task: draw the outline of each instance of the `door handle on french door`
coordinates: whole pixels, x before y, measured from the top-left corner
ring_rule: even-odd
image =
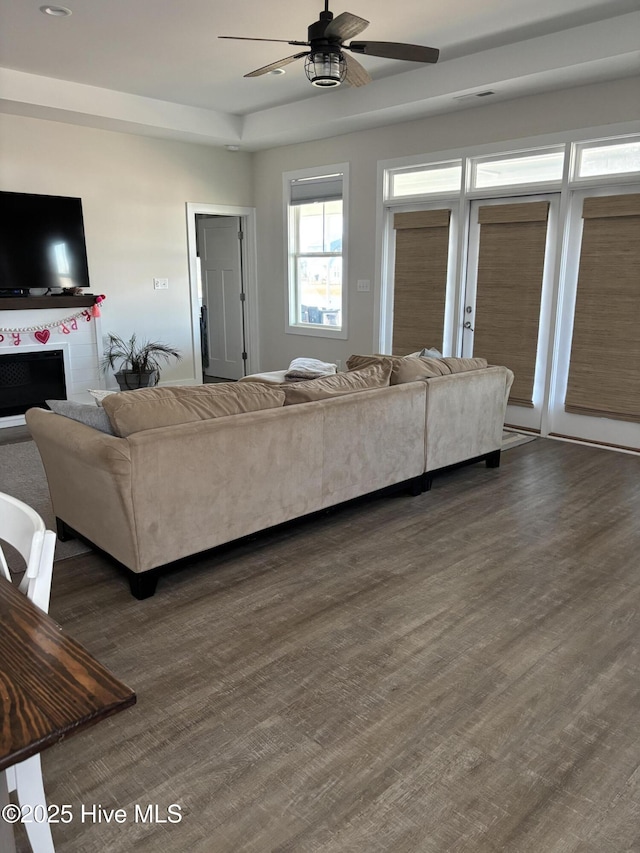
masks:
[[[470,321],[466,321],[464,324],[464,328],[470,330],[470,331],[474,331],[474,330],[471,325],[471,323]]]

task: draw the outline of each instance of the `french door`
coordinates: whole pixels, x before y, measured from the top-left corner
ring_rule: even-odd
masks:
[[[554,275],[556,261],[557,229],[560,194],[542,195],[475,200],[471,202],[466,277],[463,305],[461,353],[464,357],[476,356],[486,358],[490,364],[504,365],[513,370],[515,377],[507,409],[506,425],[540,432],[547,393],[547,369]]]
[[[554,365],[547,423],[549,435],[593,442],[638,452],[640,448],[640,268],[640,184],[579,190],[572,194],[568,214],[569,229],[566,238],[566,258],[563,293],[559,306]]]

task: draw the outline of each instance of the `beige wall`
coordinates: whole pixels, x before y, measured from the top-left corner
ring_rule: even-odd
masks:
[[[0,115],[0,188],[6,190],[82,197],[92,293],[103,293],[108,297],[102,307],[102,332],[113,332],[127,337],[134,331],[141,336],[165,341],[182,350],[185,357],[181,363],[163,371],[163,381],[191,380],[195,377],[192,349],[185,203],[189,202],[245,206],[252,206],[252,156],[207,146],[106,131],[18,116]],[[153,291],[153,277],[169,277],[168,291]]]
[[[375,271],[377,163],[381,160],[468,147],[631,121],[639,118],[638,77],[543,94],[308,143],[281,147],[256,153],[254,167],[257,214],[260,308],[261,367],[266,370],[287,366],[293,357],[304,355],[328,360],[345,359],[353,352],[369,352],[376,347],[377,336],[374,332],[374,291]],[[340,162],[350,162],[349,303],[349,340],[341,341],[285,334],[286,286],[282,201],[282,172]],[[358,293],[355,288],[357,279],[371,279],[371,293]]]

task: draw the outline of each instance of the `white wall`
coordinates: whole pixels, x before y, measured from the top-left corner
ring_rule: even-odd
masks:
[[[400,124],[297,145],[285,146],[256,153],[254,167],[257,216],[260,311],[261,366],[264,371],[287,366],[293,357],[304,355],[328,360],[341,359],[343,363],[351,353],[377,351],[377,332],[374,328],[374,291],[375,271],[377,166],[379,160],[443,151],[624,122],[640,118],[637,77],[537,95]],[[349,300],[349,339],[344,341],[285,334],[286,279],[284,222],[282,210],[282,172],[346,161],[350,163]],[[355,292],[357,279],[371,279],[371,293]]]
[[[184,352],[184,361],[163,370],[163,382],[194,380],[187,251],[186,202],[252,206],[252,158],[250,154],[206,146],[125,134],[18,116],[0,115],[0,189],[12,191],[82,197],[91,287],[91,292],[108,296],[102,306],[102,330],[128,337],[135,331],[140,336],[164,341]],[[153,291],[153,277],[169,277],[168,291]],[[2,312],[6,319],[11,312]]]
[[[554,92],[347,135],[250,154],[206,146],[125,134],[18,116],[0,114],[0,188],[15,191],[80,196],[83,201],[92,292],[104,294],[102,330],[128,336],[132,331],[167,342],[185,351],[185,361],[163,371],[163,381],[193,381],[185,203],[257,206],[259,321],[261,346],[260,369],[275,369],[287,365],[294,356],[305,355],[345,361],[350,353],[376,350],[374,324],[374,293],[356,293],[356,279],[377,280],[375,267],[377,164],[381,160],[628,121],[638,118],[638,78],[631,78]],[[286,283],[282,199],[282,172],[344,161],[350,162],[351,185],[350,260],[348,295],[350,301],[349,340],[339,341],[285,334]],[[153,291],[152,277],[169,277],[169,291]]]

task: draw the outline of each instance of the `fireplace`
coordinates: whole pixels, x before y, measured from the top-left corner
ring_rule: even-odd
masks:
[[[95,400],[89,395],[88,390],[103,387],[103,376],[100,369],[101,350],[98,346],[101,318],[92,316],[86,308],[95,301],[93,297],[66,297],[53,296],[16,299],[0,299],[0,365],[4,366],[0,379],[0,428],[20,426],[25,424],[24,411],[33,406],[40,406],[47,399],[63,399],[95,405]],[[15,368],[15,362],[23,362],[22,366]],[[77,304],[81,311],[74,310]]]
[[[43,406],[46,399],[67,399],[63,349],[47,349],[39,352],[19,352],[8,354],[0,354],[0,417],[23,414],[28,409],[34,406]]]

